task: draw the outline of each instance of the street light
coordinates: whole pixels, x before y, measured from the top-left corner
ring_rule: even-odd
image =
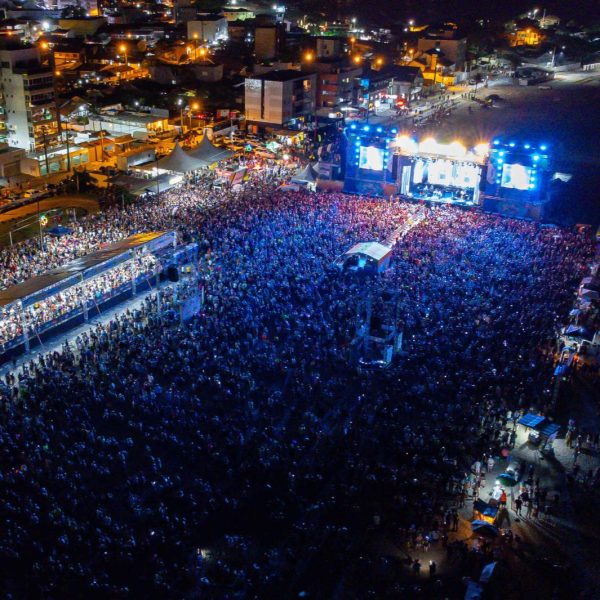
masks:
[[[127,47],[125,44],[121,44],[118,49],[119,49],[119,51],[123,53],[125,57],[125,63],[128,67],[128,62]]]
[[[304,58],[305,62],[312,62],[314,58],[314,56],[312,52],[309,51],[305,53]]]
[[[360,64],[362,59],[360,55],[355,55],[357,56],[354,56],[353,60],[355,64]]]

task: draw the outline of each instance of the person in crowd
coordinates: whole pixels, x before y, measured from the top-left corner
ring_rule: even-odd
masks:
[[[0,250],[0,280],[4,288],[135,232],[174,229],[182,241],[197,241],[202,251],[198,267],[207,293],[200,313],[183,326],[178,319],[173,288],[162,289],[160,305],[154,292],[137,307],[92,328],[56,351],[44,353],[5,375],[0,396],[0,476],[3,524],[0,534],[0,568],[4,592],[20,598],[254,598],[349,595],[338,587],[348,572],[357,597],[387,597],[371,560],[356,541],[374,514],[381,515],[380,526],[406,551],[424,543],[439,544],[440,528],[459,527],[454,505],[473,475],[470,467],[486,453],[500,453],[498,429],[509,406],[514,415],[525,402],[545,406],[552,367],[546,356],[560,315],[568,312],[572,289],[594,250],[590,240],[572,231],[446,206],[433,207],[333,193],[286,192],[276,189],[284,176],[260,164],[239,192],[209,189],[210,178],[81,221],[72,234],[47,242],[43,251],[31,242]],[[404,355],[386,371],[361,374],[350,361],[358,306],[369,297],[375,315],[392,290],[397,300]],[[356,242],[387,239],[401,228],[389,269],[377,276],[356,276],[333,267],[334,261]],[[70,298],[64,295],[36,308],[31,317],[40,326],[54,310],[66,310]],[[114,279],[77,292],[92,295],[119,285],[120,275]],[[406,564],[419,576],[419,558]],[[455,556],[467,556],[467,546],[457,546]],[[139,273],[155,265],[138,263]]]

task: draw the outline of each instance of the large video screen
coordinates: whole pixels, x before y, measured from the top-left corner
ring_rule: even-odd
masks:
[[[449,186],[473,189],[479,184],[481,169],[478,165],[469,163],[462,163],[450,160],[440,159],[433,161],[429,159],[416,159],[413,174],[413,183],[428,183],[434,185]]]
[[[505,164],[502,171],[501,186],[505,188],[520,190],[529,190],[529,184],[530,180],[531,168],[522,165],[517,163],[512,164]]]
[[[384,167],[384,149],[371,146],[361,146],[359,154],[359,168],[377,171],[382,171]]]

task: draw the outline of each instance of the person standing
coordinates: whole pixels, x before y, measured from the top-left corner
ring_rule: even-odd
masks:
[[[523,503],[520,497],[517,497],[516,501],[515,499],[515,513],[520,516],[521,514],[522,505]]]
[[[435,576],[437,569],[437,565],[435,561],[434,560],[430,560],[429,565],[429,574],[430,578],[433,578]]]
[[[494,466],[495,462],[492,456],[490,456],[487,461],[487,472],[489,473],[493,471]]]
[[[412,565],[413,574],[417,576],[421,575],[420,574],[421,565],[419,559],[415,559]]]

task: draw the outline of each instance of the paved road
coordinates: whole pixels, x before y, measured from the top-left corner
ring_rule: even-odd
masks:
[[[39,210],[42,212],[58,208],[80,208],[93,213],[99,211],[99,204],[97,200],[87,196],[77,195],[69,195],[65,196],[58,196],[44,199],[39,202]],[[34,201],[31,203],[0,214],[0,223],[4,223],[29,216],[37,213],[38,209],[38,203]]]

